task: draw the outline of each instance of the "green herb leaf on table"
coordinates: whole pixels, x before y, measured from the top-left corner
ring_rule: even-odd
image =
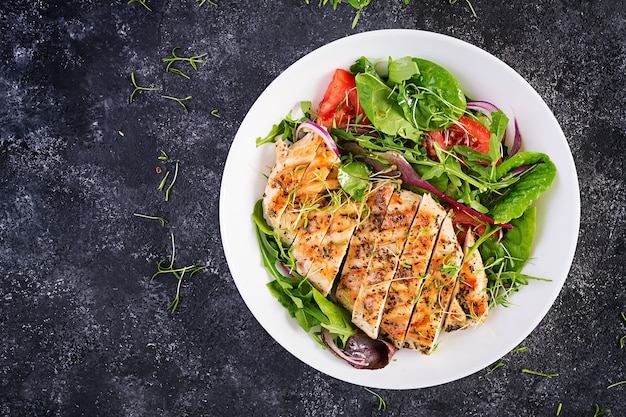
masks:
[[[180,268],[174,268],[176,247],[175,244],[174,234],[171,232],[171,239],[172,251],[169,264],[166,264],[167,260],[162,260],[157,263],[157,272],[153,274],[150,280],[151,282],[158,276],[165,274],[172,274],[178,281],[176,289],[176,293],[174,298],[166,309],[174,313],[178,307],[180,300],[181,285],[186,273],[191,277],[196,273],[206,268],[206,266],[199,264],[190,265]]]

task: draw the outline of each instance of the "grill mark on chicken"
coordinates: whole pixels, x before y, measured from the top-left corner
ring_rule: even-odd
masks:
[[[268,177],[263,197],[263,209],[265,218],[270,226],[276,230],[281,228],[280,219],[288,205],[291,195],[298,186],[303,175],[312,160],[321,141],[312,135],[307,135],[299,141],[290,146],[284,140],[277,140],[275,143],[275,152],[276,162]]]
[[[342,261],[347,251],[349,242],[359,221],[360,214],[362,210],[361,205],[353,201],[344,202],[334,213],[327,231],[322,241],[315,252],[309,269],[306,275],[308,280],[326,297],[333,286],[334,282],[339,270]]]
[[[478,250],[474,250],[468,257],[467,253],[475,243],[473,231],[471,229],[467,231],[465,240],[463,246],[463,251],[465,259],[461,268],[451,308],[444,327],[446,331],[451,331],[471,327],[484,320],[489,310],[489,296],[487,292],[487,286],[488,280],[484,270],[483,260]]]
[[[377,338],[387,293],[404,247],[410,226],[416,213],[420,200],[420,196],[412,192],[402,189],[393,193],[379,232],[372,256],[369,263],[365,279],[362,283],[354,305],[352,321],[371,338]]]
[[[446,216],[443,221],[428,269],[427,274],[422,285],[420,296],[415,306],[405,338],[405,346],[414,349],[418,349],[423,353],[427,354],[431,353],[438,335],[442,328],[446,313],[447,313],[462,263],[463,253],[458,243],[450,217]]]
[[[268,180],[268,185],[273,191],[277,187],[283,187],[275,193],[281,198],[273,204],[278,208],[273,210],[272,203],[267,204],[269,213],[280,213],[278,219],[272,225],[282,241],[289,246],[296,236],[296,232],[306,221],[308,211],[324,207],[328,203],[327,193],[340,187],[337,178],[337,171],[339,164],[339,158],[328,146],[321,136],[309,133],[289,147],[289,151],[285,162],[281,164],[277,163]],[[272,176],[276,171],[275,177],[281,178],[281,182],[271,182]],[[309,148],[309,152],[304,151],[302,147]]]
[[[373,254],[378,232],[386,214],[388,205],[396,185],[388,181],[375,183],[373,190],[367,195],[366,206],[370,209],[366,219],[363,219],[352,236],[344,264],[335,291],[335,298],[345,308],[352,312],[361,284],[366,276],[370,259]]]
[[[411,226],[405,247],[400,259],[399,264],[389,290],[381,324],[381,332],[398,348],[402,348],[413,309],[420,295],[420,290],[425,277],[441,224],[446,215],[442,207],[428,194],[424,194],[416,215]]]

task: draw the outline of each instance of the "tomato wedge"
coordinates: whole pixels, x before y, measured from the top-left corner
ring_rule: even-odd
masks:
[[[488,129],[478,122],[466,116],[462,116],[450,129],[450,134],[456,136],[453,143],[467,146],[482,153],[488,153],[490,148],[490,137],[491,135]]]
[[[359,102],[356,88],[355,77],[352,73],[342,69],[338,69],[334,72],[332,80],[327,89],[319,108],[317,123],[329,129],[332,127],[344,128],[350,123],[359,123],[370,124],[362,109]]]
[[[426,145],[429,157],[435,160],[436,156],[433,146],[433,142],[436,142],[442,149],[446,150],[451,147],[457,145],[462,145],[467,146],[479,152],[487,154],[490,148],[490,138],[491,134],[488,129],[478,122],[466,116],[462,116],[457,122],[445,130],[427,132],[430,138]]]

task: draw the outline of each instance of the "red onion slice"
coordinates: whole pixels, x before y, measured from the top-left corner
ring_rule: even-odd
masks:
[[[487,117],[491,118],[491,113],[499,111],[498,107],[491,103],[486,101],[471,101],[466,104],[467,109],[479,111],[486,115]]]
[[[327,329],[322,327],[321,330],[321,339],[324,344],[333,354],[346,362],[352,366],[356,368],[363,369],[370,365],[365,358],[361,357],[356,357],[350,356],[344,353],[337,345],[334,341],[331,334]]]
[[[298,138],[300,132],[304,129],[308,130],[322,137],[329,148],[338,156],[340,156],[340,154],[337,146],[327,130],[321,126],[311,121],[307,121],[300,124],[296,130],[295,137]]]
[[[388,365],[397,350],[393,345],[384,341],[371,338],[363,333],[358,333],[350,337],[346,343],[344,350],[340,349],[334,341],[332,335],[327,329],[322,327],[321,330],[321,339],[327,348],[338,357],[357,369],[381,369]]]
[[[514,119],[514,136],[513,143],[511,147],[509,157],[513,156],[514,155],[521,149],[522,141],[521,135],[520,133],[518,124],[516,119]]]

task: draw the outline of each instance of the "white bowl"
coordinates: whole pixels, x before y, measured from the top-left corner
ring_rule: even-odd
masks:
[[[492,364],[524,340],[543,318],[560,292],[569,271],[576,247],[580,218],[580,202],[577,176],[571,153],[560,126],[543,100],[525,80],[506,64],[479,48],[454,38],[429,32],[409,30],[381,30],[352,35],[325,45],[297,61],[271,83],[254,104],[244,119],[235,137],[226,162],[221,186],[220,207],[220,228],[225,254],[237,288],[251,312],[270,335],[289,352],[307,364],[328,375],[353,384],[386,389],[413,389],[446,383],[469,375]],[[262,265],[251,214],[255,203],[263,195],[265,176],[274,162],[273,145],[255,147],[255,138],[263,136],[301,101],[319,103],[335,69],[348,67],[362,55],[375,60],[412,56],[428,59],[448,69],[459,81],[466,94],[475,100],[484,100],[497,104],[511,119],[516,118],[524,141],[523,149],[548,154],[557,167],[557,176],[552,186],[537,202],[537,231],[530,261],[523,272],[551,281],[533,281],[511,297],[512,306],[495,308],[488,317],[485,324],[473,329],[446,334],[435,352],[428,356],[409,350],[401,350],[387,367],[380,370],[358,370],[343,362],[324,349],[291,318],[265,286],[272,279]]]

